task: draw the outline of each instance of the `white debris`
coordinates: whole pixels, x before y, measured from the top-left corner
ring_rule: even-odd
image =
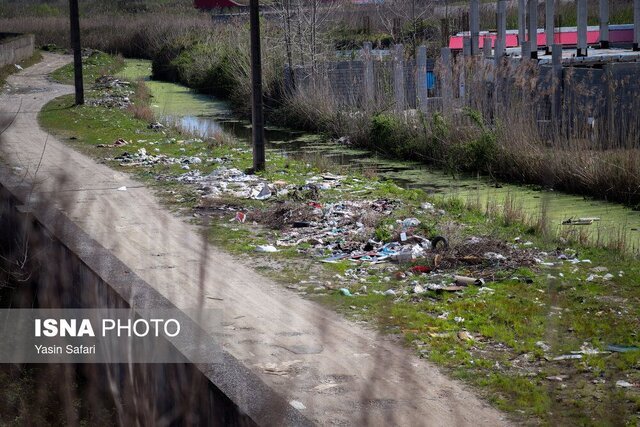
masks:
[[[116,190],[119,191],[127,191],[127,187],[125,186],[121,186],[123,187],[120,187]]]
[[[262,245],[256,247],[256,251],[259,252],[272,253],[279,252],[279,250],[272,245]]]
[[[295,400],[291,400],[289,403],[291,406],[298,410],[302,410],[306,409],[306,407],[302,402]]]
[[[626,381],[622,380],[619,380],[615,382],[617,387],[625,388],[629,388],[634,387],[634,385]]]

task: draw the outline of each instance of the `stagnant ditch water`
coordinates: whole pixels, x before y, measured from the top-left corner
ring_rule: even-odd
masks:
[[[618,204],[605,202],[569,194],[504,183],[498,186],[486,177],[454,176],[420,163],[388,160],[377,156],[368,151],[354,149],[328,141],[320,136],[298,131],[267,126],[266,131],[268,149],[296,158],[316,159],[320,157],[326,161],[351,168],[362,168],[374,170],[378,176],[389,179],[406,188],[420,188],[430,193],[456,197],[485,206],[489,204],[501,206],[507,199],[532,218],[538,218],[543,208],[551,225],[567,233],[587,233],[592,240],[601,242],[618,241],[623,235],[627,248],[634,252],[640,252],[640,213]],[[145,78],[153,96],[153,109],[164,120],[203,137],[222,131],[227,132],[249,144],[251,140],[251,127],[249,122],[234,117],[227,103],[213,97],[197,94],[182,85],[150,80],[151,68],[150,61],[128,60],[121,76],[128,79]],[[590,225],[560,225],[569,218],[601,218]]]

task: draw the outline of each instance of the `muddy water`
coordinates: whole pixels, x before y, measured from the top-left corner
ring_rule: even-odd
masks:
[[[634,252],[640,251],[640,213],[618,204],[592,200],[579,196],[509,184],[497,185],[486,177],[453,176],[419,163],[392,161],[381,158],[367,151],[354,149],[328,141],[317,135],[275,127],[266,127],[266,136],[269,149],[293,157],[315,162],[331,163],[347,167],[373,171],[379,176],[389,179],[406,188],[420,188],[430,193],[461,198],[484,206],[496,206],[499,211],[506,200],[533,219],[538,218],[544,209],[550,224],[561,233],[588,236],[592,241],[603,242],[617,241],[623,236],[627,247]],[[226,103],[215,98],[198,94],[180,85],[160,82],[146,81],[153,95],[152,107],[165,122],[171,123],[204,137],[223,131],[249,143],[251,139],[251,123],[234,118]],[[130,79],[147,78],[150,74],[150,63],[145,61],[128,61],[122,76]],[[563,221],[572,218],[601,218],[590,225],[560,225]]]

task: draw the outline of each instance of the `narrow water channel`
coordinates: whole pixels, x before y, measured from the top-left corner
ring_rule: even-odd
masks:
[[[328,162],[351,168],[367,169],[406,188],[419,188],[433,194],[456,197],[485,206],[501,206],[508,200],[532,218],[537,218],[544,209],[550,224],[566,233],[589,235],[592,240],[604,243],[624,236],[626,245],[634,253],[640,252],[640,213],[619,204],[605,202],[559,192],[537,189],[532,187],[507,184],[497,185],[486,177],[454,176],[420,163],[383,159],[368,151],[354,149],[326,140],[320,136],[298,131],[266,126],[266,137],[269,149],[291,157],[312,159],[320,156]],[[227,132],[249,144],[251,140],[251,127],[249,122],[237,119],[230,110],[227,103],[213,97],[198,94],[181,85],[150,80],[151,66],[149,61],[127,60],[127,65],[121,76],[130,79],[145,78],[153,96],[152,108],[165,121],[177,125],[190,132],[205,137],[221,131]],[[580,218],[600,218],[590,225],[562,225],[563,221]]]

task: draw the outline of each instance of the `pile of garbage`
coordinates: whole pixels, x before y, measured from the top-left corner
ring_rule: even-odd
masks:
[[[121,166],[151,166],[159,164],[166,164],[170,165],[175,164],[181,164],[183,169],[189,169],[189,164],[199,164],[203,162],[199,157],[191,156],[172,157],[161,154],[148,154],[145,148],[140,148],[134,153],[125,152],[111,159],[105,159],[108,160],[114,160],[119,162]],[[104,147],[108,147],[121,146],[115,144],[120,140],[111,145],[101,145]]]
[[[130,88],[131,84],[127,81],[121,80],[111,76],[103,76],[96,79],[93,89],[100,91],[100,97],[87,100],[87,104],[91,106],[97,106],[109,108],[116,108],[123,109],[128,107],[132,104],[131,97],[134,93]]]
[[[101,76],[96,79],[92,89],[99,90],[109,90],[127,88],[131,86],[130,82],[116,78],[112,76]]]
[[[199,171],[193,171],[185,173],[177,178],[177,182],[192,184],[196,184],[202,197],[209,198],[216,198],[223,194],[228,194],[240,198],[260,200],[265,200],[278,193],[278,189],[264,180],[254,175],[248,175],[235,168],[227,168],[223,166],[215,170],[208,175],[204,175]]]

